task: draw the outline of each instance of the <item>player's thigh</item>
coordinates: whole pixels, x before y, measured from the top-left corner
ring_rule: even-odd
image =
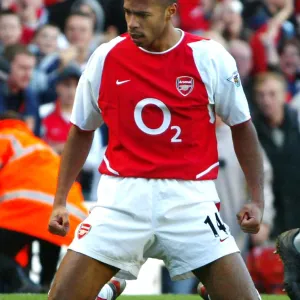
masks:
[[[255,287],[243,260],[239,253],[234,253],[225,256],[211,263],[193,271],[193,272],[205,286],[212,300],[255,300],[260,299]]]
[[[83,254],[68,250],[60,265],[49,293],[48,299],[53,300],[68,300],[72,299],[81,300],[88,300],[95,299],[99,291],[105,284],[112,277],[117,273],[118,269],[100,262]]]

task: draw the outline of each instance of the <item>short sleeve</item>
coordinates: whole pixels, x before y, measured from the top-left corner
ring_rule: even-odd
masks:
[[[220,44],[218,54],[214,57],[215,63],[214,65],[216,74],[214,92],[214,101],[216,113],[218,114],[227,125],[232,126],[240,124],[247,121],[251,118],[247,100],[245,95],[237,68],[236,63],[233,57],[232,57]]]
[[[237,71],[237,67],[234,59],[221,44],[220,44],[212,40],[203,39],[199,41],[191,43],[189,45],[193,51],[194,60],[201,79],[205,86],[207,93],[209,104],[214,106],[217,113],[227,125],[232,126],[242,123],[250,119],[250,114],[247,100],[244,93],[239,75]]]
[[[87,66],[80,79],[77,87],[73,109],[70,121],[79,128],[83,130],[91,131],[95,130],[101,126],[103,122],[102,115],[98,105],[98,97],[100,89],[104,62],[103,48],[101,45],[93,54],[89,60]]]
[[[90,83],[86,77],[84,72],[79,81],[76,92],[74,104],[70,121],[79,128],[83,130],[89,130],[93,131],[100,127],[103,121],[102,120],[100,109],[98,108],[97,101],[92,93]]]

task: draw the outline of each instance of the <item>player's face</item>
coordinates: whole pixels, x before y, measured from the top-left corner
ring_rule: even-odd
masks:
[[[165,28],[168,21],[167,12],[170,7],[166,7],[157,0],[124,0],[124,8],[125,16],[129,33],[133,41],[137,46],[145,48],[149,47],[156,40],[163,34]]]

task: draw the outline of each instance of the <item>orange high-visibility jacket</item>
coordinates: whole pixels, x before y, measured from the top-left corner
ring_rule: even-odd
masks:
[[[60,158],[51,148],[40,139],[34,136],[24,122],[16,120],[4,120],[0,122],[0,227],[30,235],[58,245],[67,245],[72,241],[77,225],[85,219],[87,215],[87,210],[84,205],[83,198],[80,185],[76,183],[71,188],[67,201],[67,208],[69,212],[70,232],[66,237],[62,237],[50,234],[47,230],[56,188]]]

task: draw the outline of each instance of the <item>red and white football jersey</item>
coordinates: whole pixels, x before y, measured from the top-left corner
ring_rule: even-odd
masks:
[[[190,180],[199,180],[216,179],[218,170],[218,157],[215,130],[215,112],[222,117],[223,121],[232,127],[250,119],[248,105],[240,81],[235,61],[229,53],[217,42],[183,32],[180,41],[172,48],[163,52],[150,52],[135,45],[127,34],[116,38],[98,48],[91,57],[78,85],[71,122],[83,130],[94,130],[100,126],[104,120],[109,129],[109,144],[100,169],[100,173],[125,177],[160,178]]]

